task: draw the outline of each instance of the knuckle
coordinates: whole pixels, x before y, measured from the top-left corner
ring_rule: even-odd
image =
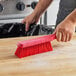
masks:
[[[67,28],[64,29],[66,30],[64,31],[69,32],[69,29]]]
[[[59,28],[59,31],[66,32],[66,28]]]
[[[69,32],[69,29],[65,28],[64,30],[65,32]]]
[[[66,30],[64,27],[63,31],[65,32]]]
[[[62,30],[64,29],[60,28],[56,30],[59,32],[64,31]]]

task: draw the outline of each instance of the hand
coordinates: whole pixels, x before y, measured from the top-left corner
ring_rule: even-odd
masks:
[[[39,19],[39,17],[38,17],[33,13],[23,19],[22,23],[26,24],[26,29],[24,30],[28,31],[29,29],[30,24],[35,23],[37,23]]]
[[[70,41],[72,37],[74,32],[75,32],[75,23],[74,25],[71,21],[65,20],[61,22],[57,27],[54,33],[56,33],[57,39],[57,41],[60,41],[65,42]]]

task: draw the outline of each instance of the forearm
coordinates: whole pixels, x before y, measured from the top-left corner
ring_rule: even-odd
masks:
[[[76,8],[72,13],[67,16],[66,19],[76,26]]]
[[[40,14],[41,16],[42,14],[47,8],[51,3],[53,0],[39,0],[39,1],[33,12],[35,16],[36,14],[39,18]]]

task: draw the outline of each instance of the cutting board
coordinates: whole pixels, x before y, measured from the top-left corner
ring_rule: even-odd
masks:
[[[38,36],[30,37],[24,37],[14,38],[0,39],[0,76],[76,76],[76,33],[71,41],[66,43],[58,42],[55,40],[52,42],[53,50],[54,51],[44,53],[31,56],[20,59],[14,55],[15,52],[17,47],[16,45],[18,41],[27,40],[32,38],[36,38]]]

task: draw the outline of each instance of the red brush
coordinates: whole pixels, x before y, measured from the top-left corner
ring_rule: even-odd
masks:
[[[53,49],[50,42],[51,41],[55,39],[56,39],[56,34],[51,34],[53,35],[48,35],[40,37],[34,39],[22,41],[18,43],[18,47],[15,53],[15,55],[19,57],[20,58],[22,58],[28,56],[37,54],[45,52],[52,51]]]

